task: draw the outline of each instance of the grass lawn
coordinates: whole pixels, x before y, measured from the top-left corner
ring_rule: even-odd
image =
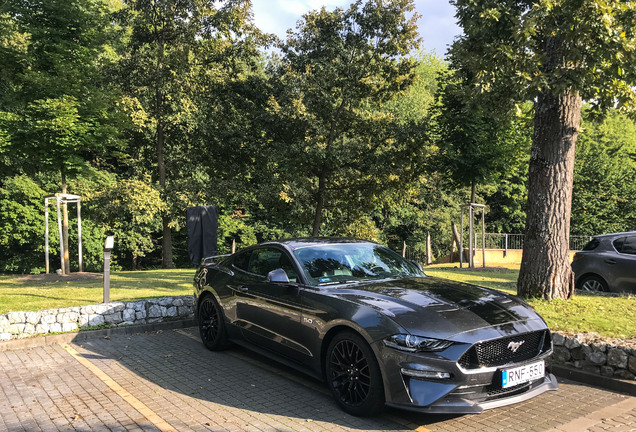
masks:
[[[77,306],[100,303],[103,299],[103,281],[101,276],[93,279],[74,280],[51,282],[32,280],[28,277],[11,275],[0,275],[0,313],[5,313],[11,311],[33,311],[54,308]],[[147,298],[186,295],[192,293],[192,281],[195,269],[156,270],[111,272],[110,301],[129,301]]]
[[[551,300],[531,299],[527,302],[533,306],[546,321],[553,331],[563,331],[572,333],[583,332],[595,332],[605,337],[628,338],[636,337],[636,295],[623,295],[610,297],[577,292],[572,300]],[[516,282],[519,269],[477,268],[473,270],[455,268],[458,264],[429,265],[424,269],[427,275],[485,286],[512,294],[516,294]]]
[[[624,295],[613,297],[578,294],[570,301],[556,300],[549,301],[534,299],[528,301],[545,319],[552,330],[571,332],[595,332],[606,337],[629,338],[636,337],[636,295]],[[51,283],[25,279],[21,276],[0,275],[0,313],[19,310],[26,311],[101,303],[103,296],[103,282],[101,277],[89,280],[71,280]],[[191,294],[194,269],[182,269],[168,270],[157,270],[117,272],[111,274],[111,301],[130,301],[145,298]],[[455,268],[456,264],[426,266],[425,272],[429,275],[480,285],[516,295],[516,281],[519,269],[479,268],[472,270]]]

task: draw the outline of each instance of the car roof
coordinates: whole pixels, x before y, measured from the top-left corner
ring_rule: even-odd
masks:
[[[370,244],[376,244],[375,242],[351,238],[339,237],[308,237],[304,238],[294,238],[271,241],[260,243],[260,245],[275,244],[283,245],[292,250],[310,246],[320,246],[332,244],[345,244],[349,243]]]
[[[597,235],[593,236],[593,238],[597,238],[601,239],[606,238],[616,237],[628,235],[636,235],[636,231],[628,231],[626,232],[616,233],[612,233]]]

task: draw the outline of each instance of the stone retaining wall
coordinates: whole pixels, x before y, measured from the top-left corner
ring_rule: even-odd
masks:
[[[636,348],[621,345],[621,341],[617,339],[604,339],[592,334],[585,334],[567,335],[554,332],[553,337],[554,353],[552,359],[556,363],[604,376],[628,380],[636,380]]]
[[[82,328],[107,324],[115,326],[139,324],[149,324],[163,321],[167,318],[189,318],[193,316],[193,296],[168,297],[140,300],[133,302],[114,302],[75,307],[51,309],[35,312],[18,311],[0,315],[0,340],[19,339],[39,335],[45,335],[50,333],[76,331]]]

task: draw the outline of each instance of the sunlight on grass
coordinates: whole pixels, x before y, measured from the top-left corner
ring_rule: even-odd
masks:
[[[103,282],[101,278],[87,280],[52,282],[27,281],[21,280],[22,276],[11,276],[1,275],[0,280],[0,313],[19,310],[26,311],[76,306],[99,303],[103,301]],[[111,273],[111,280],[110,301],[132,301],[146,298],[187,295],[192,293],[192,279],[194,275],[194,269],[163,269],[157,270],[122,272]]]
[[[569,300],[557,299],[553,300],[531,299],[526,301],[537,310],[553,331],[562,331],[570,333],[585,332],[596,332],[603,336],[622,338],[636,337],[636,295],[604,296],[577,292],[573,299]],[[429,266],[424,269],[427,275],[488,287],[516,295],[516,282],[518,275],[518,269],[502,268],[491,268],[459,269],[457,263]]]

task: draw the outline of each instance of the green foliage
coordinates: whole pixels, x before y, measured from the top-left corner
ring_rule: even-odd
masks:
[[[21,170],[32,173],[45,170],[61,171],[73,175],[85,166],[85,161],[102,154],[103,150],[116,144],[115,115],[113,111],[113,94],[109,83],[104,77],[105,68],[110,62],[108,42],[113,38],[108,6],[100,0],[54,0],[39,2],[9,0],[4,2],[2,10],[12,22],[13,38],[3,44],[2,58],[12,60],[6,86],[0,92],[0,109],[12,114],[14,118],[5,125],[10,137],[8,148],[19,157]]]
[[[509,167],[509,162],[519,150],[523,138],[519,136],[520,128],[513,123],[516,119],[500,115],[496,117],[491,116],[482,107],[471,104],[468,83],[456,78],[452,72],[441,77],[441,84],[439,93],[440,103],[437,107],[437,123],[439,130],[439,151],[438,158],[441,169],[446,171],[449,181],[461,186],[468,186],[487,183],[505,174]]]
[[[78,103],[73,97],[64,96],[57,99],[50,99],[36,100],[28,104],[22,117],[18,122],[13,133],[14,151],[22,152],[22,158],[28,167],[30,172],[42,170],[51,172],[60,171],[73,175],[85,165],[82,157],[83,141],[89,129],[88,125],[80,119],[78,112]]]
[[[572,233],[588,235],[625,231],[636,228],[636,155],[636,126],[634,122],[623,115],[613,113],[600,123],[589,119],[582,124],[584,130],[578,141],[574,180],[572,219]]]
[[[144,256],[153,249],[152,234],[159,230],[161,226],[161,217],[167,206],[162,200],[159,192],[151,186],[147,178],[143,180],[124,179],[119,181],[97,194],[91,201],[94,218],[102,224],[105,235],[113,235],[115,239],[115,246],[114,253],[128,256],[133,263],[132,267],[135,268],[137,258]]]
[[[0,272],[19,272],[24,273],[37,272],[44,269],[44,214],[43,207],[45,192],[32,180],[24,175],[5,180],[0,189]],[[59,242],[56,231],[51,236],[51,247],[54,248]]]
[[[376,204],[380,191],[398,190],[413,167],[409,160],[412,155],[415,160],[422,146],[420,141],[398,139],[402,129],[395,126],[394,116],[382,110],[381,106],[407,89],[414,79],[415,60],[406,55],[417,46],[415,17],[406,18],[414,10],[411,0],[393,0],[388,2],[370,1],[364,4],[358,0],[346,10],[339,9],[329,12],[325,8],[306,14],[281,47],[283,59],[275,64],[273,94],[268,109],[272,124],[268,127],[272,150],[270,165],[274,174],[280,181],[279,197],[290,205],[303,221],[313,220],[313,235],[319,234],[324,217],[333,226],[347,224]]]
[[[452,0],[457,9],[457,18],[465,33],[452,48],[452,63],[455,68],[461,70],[474,86],[475,94],[481,93],[486,99],[478,99],[487,107],[497,110],[512,108],[521,101],[532,100],[542,92],[548,91],[558,95],[566,91],[579,92],[585,101],[589,101],[593,110],[611,108],[617,105],[620,110],[633,111],[636,104],[636,91],[633,85],[636,77],[636,53],[634,16],[636,4],[620,0],[568,0],[550,1],[512,0],[494,1]]]

